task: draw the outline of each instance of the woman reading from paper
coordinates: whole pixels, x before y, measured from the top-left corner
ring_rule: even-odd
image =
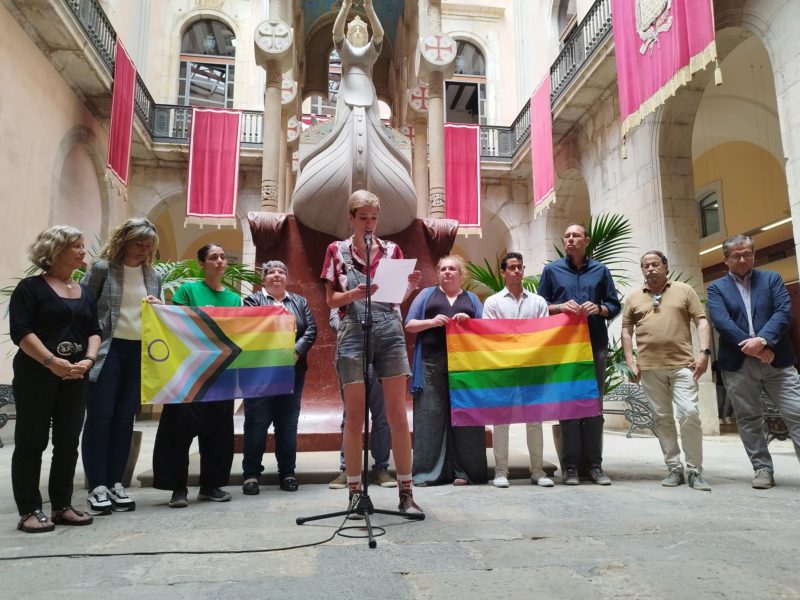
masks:
[[[462,288],[465,276],[465,266],[462,257],[454,255],[441,258],[437,266],[438,284],[423,290],[414,300],[407,315],[406,330],[417,335],[413,360],[412,391],[414,395],[414,453],[413,476],[415,485],[450,483],[461,485],[472,483],[487,483],[487,465],[484,427],[453,427],[451,422],[445,325],[452,320],[459,322],[482,316],[482,306],[476,295]]]
[[[329,308],[339,308],[340,322],[337,337],[336,368],[344,391],[346,418],[343,443],[351,509],[356,505],[361,487],[361,453],[364,422],[364,334],[362,323],[365,314],[366,280],[367,268],[373,277],[382,258],[398,259],[404,256],[396,244],[373,237],[379,220],[380,202],[375,195],[365,190],[353,192],[348,202],[348,219],[354,234],[348,239],[331,243],[327,249],[321,277],[326,284],[326,297]],[[397,474],[400,512],[422,513],[413,498],[411,474],[412,462],[411,442],[405,404],[407,378],[410,373],[401,317],[397,305],[372,301],[372,351],[370,357],[376,376],[383,387],[387,417],[391,431],[392,447]],[[418,270],[409,275],[406,297],[418,287],[421,275]],[[367,240],[370,244],[370,265],[366,264]]]
[[[188,480],[189,450],[194,437],[198,437],[200,454],[200,485],[198,500],[225,502],[231,500],[231,494],[221,488],[228,484],[234,453],[234,433],[233,422],[234,400],[227,400],[164,405],[157,432],[153,454],[153,488],[173,491],[168,505],[173,508],[182,508],[188,506]],[[221,283],[228,265],[223,248],[217,244],[210,243],[197,250],[197,259],[204,272],[204,280],[184,283],[174,294],[172,300],[173,304],[188,306],[238,307],[242,305],[240,296]]]

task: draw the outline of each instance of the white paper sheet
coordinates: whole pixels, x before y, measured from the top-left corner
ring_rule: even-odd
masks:
[[[414,270],[416,263],[416,259],[382,259],[379,263],[377,270],[372,282],[378,286],[378,290],[372,296],[372,301],[398,304],[402,302],[408,288],[408,277]]]

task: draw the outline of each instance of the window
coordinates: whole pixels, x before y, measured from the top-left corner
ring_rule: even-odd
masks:
[[[704,242],[715,243],[718,239],[721,240],[725,235],[725,230],[724,209],[722,195],[722,186],[721,181],[714,181],[696,190],[695,195],[698,208],[698,228],[700,237]]]
[[[310,97],[304,105],[303,111],[310,116],[316,117],[320,116],[329,118],[335,115],[339,87],[341,80],[341,60],[337,52],[334,50],[329,54],[328,85],[328,93],[327,97],[314,95]]]
[[[233,99],[235,68],[234,63],[236,40],[232,31],[223,22],[212,20],[203,20],[194,23],[185,31],[182,37],[178,89],[178,104],[185,105],[219,107],[232,107]]]
[[[486,78],[485,59],[479,48],[468,42],[461,40],[457,40],[457,50],[455,75],[445,83],[446,120],[451,123],[463,123],[486,124]]]
[[[560,42],[564,45],[569,39],[575,31],[577,27],[577,19],[576,0],[562,0],[558,8],[557,19],[557,25]]]
[[[701,231],[701,236],[705,237],[720,232],[719,198],[717,192],[715,191],[702,198],[699,203]]]

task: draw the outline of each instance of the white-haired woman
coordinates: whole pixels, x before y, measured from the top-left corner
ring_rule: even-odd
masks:
[[[259,493],[259,478],[264,469],[262,460],[266,444],[267,432],[271,423],[274,427],[275,453],[281,490],[289,492],[297,491],[299,485],[295,475],[297,440],[297,429],[305,376],[308,367],[307,355],[316,339],[317,331],[316,322],[304,296],[287,291],[288,269],[282,261],[270,260],[262,266],[262,289],[246,297],[242,303],[246,306],[282,306],[294,315],[296,324],[294,392],[290,394],[249,398],[244,398],[244,409],[245,415],[242,465],[244,482],[243,487],[244,494],[255,495]]]
[[[95,300],[88,288],[72,279],[73,272],[84,266],[85,251],[83,233],[70,226],[56,225],[40,233],[29,249],[29,258],[44,274],[26,278],[19,282],[11,296],[9,310],[11,340],[20,348],[13,360],[13,386],[17,415],[14,452],[12,458],[12,486],[20,518],[17,529],[30,533],[52,531],[55,525],[89,525],[93,518],[72,507],[73,480],[78,456],[78,442],[84,418],[86,376],[95,362],[100,344],[100,331]],[[39,484],[43,451],[47,448],[51,424],[53,448],[48,490],[52,510],[50,518],[43,513]]]
[[[96,261],[89,268],[82,281],[92,292],[97,301],[99,317],[102,329],[102,341],[95,365],[90,372],[87,399],[87,415],[82,442],[82,460],[90,491],[87,500],[91,513],[98,514],[135,510],[135,502],[127,493],[122,483],[132,438],[134,419],[141,402],[141,300],[161,304],[161,277],[152,267],[158,244],[158,235],[152,222],[145,218],[131,218],[113,230]]]

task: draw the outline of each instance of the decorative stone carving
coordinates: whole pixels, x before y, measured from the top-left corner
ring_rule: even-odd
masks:
[[[455,241],[458,230],[458,221],[451,219],[423,219],[423,225],[429,245],[432,251],[435,256],[445,256],[450,253]]]
[[[429,205],[431,210],[438,209],[444,210],[445,206],[445,194],[437,192],[429,194]]]
[[[260,23],[255,30],[254,39],[256,63],[266,69],[269,62],[278,62],[282,67],[281,72],[292,66],[288,64],[291,58],[291,50],[293,42],[293,29],[286,23],[277,19],[269,19]]]
[[[297,95],[297,91],[298,87],[296,82],[292,79],[284,77],[282,81],[281,94],[281,100],[283,105],[289,105],[293,103]]]
[[[415,111],[419,113],[423,113],[427,112],[428,106],[428,87],[424,85],[420,85],[408,91],[408,102],[410,107]]]
[[[417,73],[419,77],[427,80],[427,76],[432,72],[442,72],[445,78],[451,77],[455,70],[455,62],[457,51],[457,43],[449,36],[441,32],[434,32],[420,39],[418,43],[417,62]]]
[[[288,119],[287,126],[287,142],[291,143],[298,139],[300,135],[300,123],[295,115],[293,115]]]
[[[261,206],[269,210],[276,210],[278,203],[278,187],[275,182],[267,181],[262,181],[261,192]]]
[[[253,242],[258,249],[263,250],[267,250],[280,244],[288,215],[283,213],[269,212],[248,212],[248,219]]]

